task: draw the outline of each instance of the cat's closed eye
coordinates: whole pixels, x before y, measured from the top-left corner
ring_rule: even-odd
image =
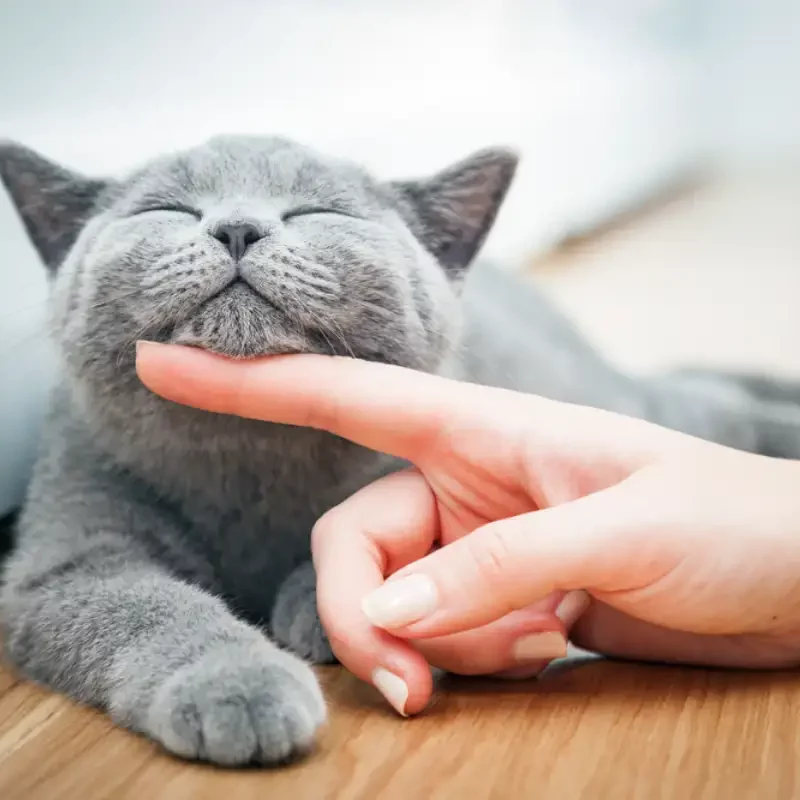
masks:
[[[150,213],[169,213],[189,215],[198,220],[202,219],[202,213],[198,210],[191,207],[179,204],[161,204],[157,205],[150,205],[137,209],[134,213],[135,216]]]
[[[339,208],[307,205],[308,206],[299,206],[283,213],[281,219],[285,222],[298,217],[317,215],[329,215],[347,217],[355,219],[359,218],[354,214]]]

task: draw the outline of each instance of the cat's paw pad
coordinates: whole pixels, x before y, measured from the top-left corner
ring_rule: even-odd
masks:
[[[336,660],[318,615],[316,599],[316,582],[313,568],[310,563],[295,570],[281,586],[277,596],[271,620],[270,629],[275,640],[302,658],[316,664],[331,664]]]
[[[148,716],[148,733],[169,751],[184,758],[202,760],[228,766],[251,764],[278,764],[287,762],[305,754],[312,748],[318,730],[325,720],[325,704],[317,679],[308,665],[264,642],[246,646],[232,646],[213,650],[199,660],[181,668],[168,679],[156,694]]]

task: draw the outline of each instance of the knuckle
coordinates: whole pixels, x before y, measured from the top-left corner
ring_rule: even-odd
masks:
[[[337,519],[338,515],[336,507],[328,511],[321,517],[317,521],[312,528],[311,539],[312,552],[317,550],[321,546],[333,535],[335,530],[338,526]]]
[[[299,404],[297,408],[298,419],[297,424],[301,426],[323,431],[334,432],[338,429],[341,416],[340,402],[336,392],[321,393],[316,392]]]
[[[514,556],[512,548],[507,536],[498,528],[490,528],[482,535],[467,536],[464,540],[468,555],[479,580],[491,590],[496,588],[503,583],[509,572],[513,563]]]

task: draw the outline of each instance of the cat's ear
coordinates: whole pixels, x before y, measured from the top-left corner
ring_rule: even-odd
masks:
[[[425,180],[397,181],[390,185],[401,201],[401,209],[411,229],[451,276],[458,277],[477,254],[492,226],[513,179],[518,162],[517,154],[506,148],[493,148],[480,151]]]
[[[56,270],[74,243],[85,223],[91,215],[99,195],[109,185],[106,181],[89,179],[51,162],[32,150],[14,142],[0,140],[0,179],[5,186],[18,212],[30,239],[49,271]]]

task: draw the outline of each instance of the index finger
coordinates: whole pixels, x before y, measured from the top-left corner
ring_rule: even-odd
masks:
[[[148,389],[171,401],[209,411],[327,431],[371,449],[413,461],[434,447],[443,430],[465,425],[473,429],[485,427],[488,419],[496,421],[500,404],[508,411],[525,406],[529,417],[531,404],[548,402],[538,398],[443,378],[396,366],[321,355],[294,355],[235,361],[193,348],[142,342],[137,346],[137,373]]]
[[[401,714],[417,713],[425,707],[431,695],[431,673],[425,659],[407,643],[372,625],[367,619],[361,606],[363,596],[382,585],[386,576],[428,553],[437,537],[438,517],[435,500],[423,476],[416,469],[391,474],[369,485],[326,514],[316,525],[312,537],[312,549],[317,578],[317,604],[321,620],[331,646],[338,659],[356,675],[375,684]]]

